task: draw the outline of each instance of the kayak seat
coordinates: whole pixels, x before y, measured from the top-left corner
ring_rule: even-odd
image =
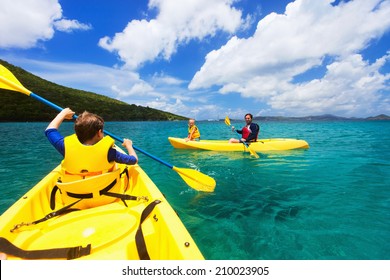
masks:
[[[55,207],[55,195],[58,189],[60,191],[63,205],[77,204],[75,206],[79,209],[85,209],[107,204],[111,203],[120,199],[126,204],[125,200],[137,200],[137,197],[124,194],[128,187],[129,179],[127,167],[121,174],[120,169],[94,176],[63,183],[60,179],[52,191],[50,204],[53,211]]]

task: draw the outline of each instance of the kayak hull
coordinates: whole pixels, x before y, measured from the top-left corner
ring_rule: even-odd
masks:
[[[168,260],[205,259],[182,222],[163,195],[139,165],[127,166],[130,177],[128,187],[125,193],[134,196],[138,196],[140,200],[126,200],[126,205],[121,199],[109,204],[71,212],[31,225],[23,225],[40,219],[53,212],[49,204],[51,192],[61,174],[61,169],[59,165],[0,216],[0,237],[7,240],[15,246],[25,251],[42,250],[80,246],[84,248],[90,246],[90,253],[77,259],[110,260],[133,260],[140,259],[135,236],[141,222],[141,214],[150,203],[157,200],[162,201],[154,207],[152,211],[143,222],[141,227],[148,254],[152,260]],[[62,202],[61,196],[56,194],[55,201],[57,211],[65,206]],[[25,259],[8,253],[8,259]],[[126,165],[120,165],[122,170]],[[78,208],[76,203],[74,208]]]
[[[169,141],[174,148],[181,149],[197,149],[215,151],[249,151],[242,143],[229,143],[228,140],[210,140],[190,141],[186,142],[183,138],[168,137]],[[305,149],[309,148],[309,144],[304,140],[285,138],[274,138],[270,139],[260,139],[256,142],[249,143],[251,149],[257,152],[270,151],[276,151],[296,149]]]

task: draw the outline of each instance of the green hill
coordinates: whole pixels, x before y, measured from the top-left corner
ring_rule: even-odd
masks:
[[[105,121],[152,121],[175,120],[183,120],[188,118],[151,108],[130,104],[101,95],[90,92],[65,87],[45,80],[7,62],[0,59],[0,63],[13,73],[18,80],[29,90],[63,108],[70,107],[78,114],[86,110],[97,114],[103,117]],[[57,111],[41,103],[36,100],[18,92],[0,89],[0,122],[19,122],[48,121],[52,120]]]

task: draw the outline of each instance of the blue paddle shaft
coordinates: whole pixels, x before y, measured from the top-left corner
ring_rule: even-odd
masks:
[[[63,108],[53,103],[38,95],[31,92],[30,95],[30,96],[39,101],[53,108],[58,111],[62,111],[64,109]],[[141,149],[133,145],[133,148],[138,151],[170,168],[173,169],[173,165],[170,164]],[[121,138],[105,130],[103,130],[104,133],[110,136],[121,143],[123,143],[123,138]],[[73,115],[73,119],[77,119],[77,115]]]
[[[133,148],[138,151],[161,163],[170,168],[173,169],[173,165],[170,164],[166,162],[161,159],[160,159],[149,153],[139,148],[134,145],[133,144]],[[122,143],[123,143],[123,139],[122,139],[115,135],[110,132],[103,130],[104,133],[110,136],[116,140]]]
[[[47,100],[42,97],[31,92],[29,96],[32,97],[37,100],[57,110],[57,111],[61,111],[64,109],[59,106]]]

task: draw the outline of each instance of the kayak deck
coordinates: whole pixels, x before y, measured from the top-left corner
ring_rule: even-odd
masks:
[[[140,225],[141,216],[146,207],[155,200],[161,201],[154,208],[144,221],[141,227],[146,246],[150,259],[166,260],[173,259],[204,259],[196,244],[179,218],[166,199],[142,169],[138,165],[128,166],[130,178],[129,187],[125,193],[135,196],[139,196],[140,200],[126,200],[127,207],[121,200],[108,204],[86,209],[74,211],[52,218],[36,224],[28,225],[22,224],[40,220],[52,211],[49,204],[51,192],[61,171],[60,165],[58,166],[6,211],[0,218],[1,229],[0,236],[19,248],[26,251],[73,247],[80,246],[84,248],[90,245],[91,249],[89,254],[78,259],[115,260],[140,259],[136,242],[136,233]],[[55,198],[57,211],[65,206],[58,191]],[[16,257],[11,254],[8,259],[23,259],[23,257]],[[15,224],[20,226],[15,228]]]
[[[174,148],[183,149],[198,149],[214,151],[249,151],[242,143],[231,143],[227,140],[210,140],[190,141],[186,142],[183,138],[168,137],[169,141]],[[251,149],[257,152],[270,151],[275,151],[297,149],[305,149],[309,148],[309,144],[305,140],[286,138],[272,138],[270,139],[258,139],[257,142],[253,142],[249,143]]]

